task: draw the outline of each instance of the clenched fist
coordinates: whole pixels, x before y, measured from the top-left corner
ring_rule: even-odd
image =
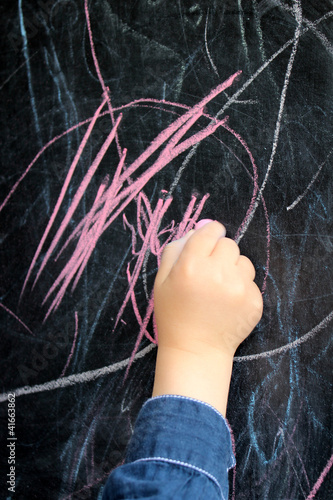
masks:
[[[191,231],[184,237],[169,244],[164,251],[159,271],[156,277],[154,291],[155,312],[160,346],[169,346],[189,350],[207,346],[227,352],[233,355],[238,346],[251,332],[261,318],[263,305],[261,293],[254,282],[255,272],[253,265],[247,257],[240,255],[239,246],[232,240],[225,237],[225,227],[217,222],[209,222],[196,231]]]

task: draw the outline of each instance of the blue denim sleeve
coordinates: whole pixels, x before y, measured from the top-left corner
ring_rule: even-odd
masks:
[[[103,500],[147,499],[154,500],[211,500],[228,498],[228,470],[235,465],[235,461],[228,424],[221,414],[208,404],[190,398],[169,395],[156,397],[148,400],[141,409],[137,419],[126,457],[125,464],[114,470],[110,475],[103,492]]]

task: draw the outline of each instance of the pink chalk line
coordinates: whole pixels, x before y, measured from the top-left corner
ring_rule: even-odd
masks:
[[[77,165],[89,138],[99,115],[106,102],[106,98],[104,97],[103,101],[96,111],[90,124],[83,138],[68,172],[51,217],[36,251],[29,269],[22,289],[21,296],[24,291],[32,270],[35,265],[42,248],[56,217],[69,185]],[[25,175],[45,149],[53,142],[46,145],[33,160],[24,174]],[[22,176],[11,191],[12,192],[16,189],[16,185],[22,180]],[[7,197],[3,204],[4,205],[11,193]],[[54,143],[57,138],[54,138],[53,141]]]
[[[313,500],[315,497],[325,478],[329,472],[332,467],[333,463],[333,454],[332,454],[326,465],[312,489],[306,500]]]
[[[65,366],[59,378],[64,377],[64,376],[67,369],[73,356],[76,342],[78,333],[78,314],[76,310],[75,312],[75,330],[73,342],[70,353]]]
[[[8,308],[2,303],[0,301],[0,307],[2,307],[5,311],[16,319],[30,334],[34,336],[35,335],[23,321]]]
[[[114,126],[98,152],[95,159],[90,167],[76,192],[69,208],[44,258],[43,259],[41,266],[37,274],[34,284],[35,284],[51,255],[61,237],[69,223],[85,192],[93,176],[105,155],[115,136],[116,131],[122,118],[120,114]]]
[[[98,60],[96,54],[92,32],[88,4],[88,0],[85,0],[84,4],[87,26],[89,37],[91,52],[93,59],[97,75],[101,85],[104,94],[107,98],[107,103],[113,127],[115,126],[114,110],[111,103],[110,90],[105,84],[100,68]],[[115,137],[119,156],[120,159],[122,157],[122,153],[121,148],[119,141],[117,130],[116,129],[116,133]]]

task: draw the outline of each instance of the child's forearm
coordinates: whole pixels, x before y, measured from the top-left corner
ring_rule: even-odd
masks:
[[[181,395],[197,399],[206,402],[213,406],[225,417],[233,362],[233,357],[229,354],[222,353],[213,348],[210,352],[207,350],[199,352],[183,351],[170,347],[163,346],[158,349],[153,396],[157,396],[166,394]]]

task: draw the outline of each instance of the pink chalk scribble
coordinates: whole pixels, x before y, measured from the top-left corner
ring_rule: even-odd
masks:
[[[204,112],[205,105],[226,89],[231,86],[241,72],[237,72],[215,88],[197,104],[192,107],[150,99],[151,106],[154,102],[166,106],[176,106],[184,112],[177,116],[165,129],[158,133],[146,149],[131,163],[126,165],[127,148],[122,149],[120,157],[113,174],[107,175],[99,187],[88,213],[80,220],[69,236],[64,240],[64,235],[103,158],[111,146],[122,124],[126,127],[126,119],[119,113],[108,135],[73,196],[66,213],[45,252],[45,243],[65,198],[75,174],[75,169],[89,140],[98,119],[106,113],[102,110],[108,101],[106,93],[92,118],[84,122],[88,127],[70,166],[51,216],[31,263],[22,290],[22,296],[43,249],[44,254],[33,284],[35,286],[51,258],[57,259],[73,243],[75,247],[62,270],[49,289],[44,299],[43,304],[51,300],[45,316],[45,320],[58,309],[68,288],[75,289],[99,240],[103,234],[116,219],[123,218],[125,226],[131,231],[133,247],[131,260],[127,265],[128,288],[115,322],[114,329],[121,319],[127,304],[131,302],[139,327],[139,331],[131,360],[135,355],[144,335],[152,342],[157,343],[157,333],[155,327],[153,335],[146,330],[153,314],[153,297],[150,293],[146,313],[141,317],[136,301],[135,290],[147,252],[155,256],[158,267],[164,246],[169,242],[180,237],[194,226],[210,193],[205,194],[200,202],[193,196],[179,224],[173,223],[163,227],[163,219],[172,202],[172,198],[165,190],[153,210],[144,191],[145,186],[159,172],[166,167],[177,157],[213,134],[220,126],[237,139],[249,156],[254,173],[250,176],[253,187],[252,197],[245,218],[250,212],[258,191],[258,176],[255,161],[246,143],[227,123],[227,117],[217,120]],[[136,226],[127,220],[125,210],[131,202],[137,205],[137,215]],[[267,262],[264,289],[268,271],[269,257],[269,227],[267,211],[262,198],[267,224]],[[198,119],[207,119],[208,124],[198,129]],[[137,250],[137,234],[142,243],[141,248]],[[46,147],[36,155],[34,162],[38,159]],[[131,104],[135,107],[140,105],[139,101],[135,101]],[[146,169],[142,171],[142,165],[147,165]],[[189,135],[195,125],[196,130]],[[56,138],[64,137],[65,132]],[[126,105],[130,111],[132,105]],[[50,141],[49,146],[55,143]]]
[[[242,72],[238,71],[221,83],[192,107],[180,103],[155,99],[139,99],[118,108],[112,106],[110,89],[106,86],[98,60],[95,48],[87,0],[84,5],[90,48],[96,72],[102,91],[102,100],[92,117],[80,122],[52,139],[40,150],[13,187],[0,207],[1,212],[25,177],[45,151],[62,138],[81,127],[88,126],[71,163],[51,215],[29,267],[21,292],[21,300],[39,260],[41,261],[31,288],[35,288],[51,258],[57,260],[66,248],[68,256],[63,268],[48,290],[42,303],[48,305],[44,321],[58,309],[68,289],[74,291],[98,243],[107,229],[117,220],[123,220],[124,227],[130,231],[132,240],[132,255],[126,267],[128,287],[114,323],[113,332],[122,319],[126,306],[131,303],[139,329],[129,364],[129,368],[144,336],[152,343],[158,343],[157,332],[153,317],[153,292],[146,289],[147,305],[145,313],[141,315],[137,302],[136,289],[140,277],[145,277],[144,268],[149,256],[154,257],[158,268],[164,247],[169,242],[180,237],[194,227],[210,194],[206,193],[200,201],[193,195],[180,221],[162,222],[173,200],[164,188],[154,208],[145,193],[146,185],[162,170],[170,165],[173,160],[214,134],[221,127],[235,138],[246,152],[250,160],[253,172],[247,171],[253,190],[248,209],[236,235],[236,241],[251,214],[259,192],[258,173],[254,158],[244,139],[227,123],[228,117],[217,119],[205,112],[207,104],[232,85]],[[158,132],[147,148],[127,164],[128,150],[120,144],[119,131],[126,128],[131,118],[131,110],[140,106],[154,108],[168,113],[174,120],[165,128]],[[69,199],[69,192],[77,181],[77,166],[87,146],[91,141],[96,124],[103,116],[111,116],[109,132],[75,192]],[[92,193],[91,182],[107,152],[115,146],[118,156],[111,172],[105,176],[96,193]],[[68,236],[68,229],[73,227],[73,217],[87,192],[95,198],[85,214]],[[260,196],[266,220],[267,246],[267,258],[262,292],[265,290],[269,266],[270,226],[264,197]],[[136,204],[137,221],[129,221],[126,215],[126,208]],[[56,220],[65,201],[69,206],[59,226],[55,228]],[[55,234],[46,249],[46,243],[51,234]],[[153,333],[149,332],[148,325],[153,321]],[[126,115],[121,114],[126,109]]]
[[[104,179],[98,191],[92,206],[87,215],[83,218],[64,244],[60,252],[74,239],[78,240],[74,251],[64,268],[49,290],[43,303],[47,301],[54,292],[56,294],[46,314],[45,319],[58,308],[68,287],[72,282],[72,289],[75,288],[101,235],[118,217],[123,215],[125,209],[143,190],[145,186],[158,172],[169,164],[173,159],[214,133],[217,128],[226,124],[227,118],[216,121],[211,119],[207,126],[182,141],[184,136],[198,120],[202,116],[205,105],[217,95],[232,84],[239,73],[237,73],[211,91],[202,101],[188,110],[157,135],[145,151],[135,160],[125,168],[126,148],[123,151],[110,184],[108,178]],[[103,158],[113,142],[122,119],[120,113],[114,125],[80,184],[64,217],[44,256],[33,285],[37,282],[59,243]],[[76,166],[106,100],[104,95],[102,103],[96,111],[71,165],[55,207],[49,222],[34,256],[24,283],[22,292],[24,292],[33,269],[44,246],[45,241],[50,231],[70,183]],[[158,158],[142,173],[134,180],[133,176],[137,171],[166,142],[160,153]],[[184,225],[184,220],[174,236],[179,238],[182,233]],[[167,209],[164,209],[155,223],[160,222]],[[171,200],[166,202],[166,208],[170,204]],[[155,215],[160,213],[160,205]],[[153,235],[149,229],[148,235]]]

